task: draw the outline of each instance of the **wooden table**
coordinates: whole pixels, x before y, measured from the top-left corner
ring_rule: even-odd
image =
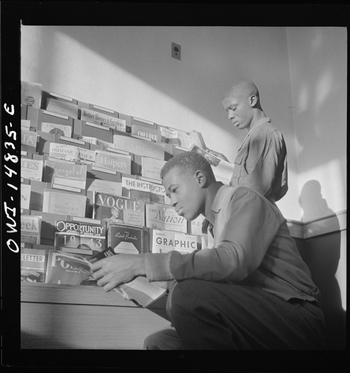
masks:
[[[131,301],[125,300],[117,291],[105,292],[101,287],[91,286],[78,286],[22,283],[21,288],[21,343],[23,349],[142,349],[144,340],[149,334],[170,326],[170,322],[166,318],[165,306],[167,296],[163,297],[152,305],[150,309],[144,309]]]

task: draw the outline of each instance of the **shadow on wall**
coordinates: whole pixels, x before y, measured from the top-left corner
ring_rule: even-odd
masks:
[[[305,222],[312,220],[315,215],[315,208],[318,212],[322,212],[322,216],[332,217],[336,221],[338,225],[332,233],[314,237],[298,242],[298,247],[302,257],[309,267],[314,281],[316,285],[321,290],[321,302],[325,317],[327,330],[327,339],[325,348],[333,350],[345,349],[345,312],[342,307],[340,287],[335,276],[338,266],[340,257],[341,239],[340,225],[335,213],[328,207],[327,202],[322,196],[320,183],[315,180],[310,180],[303,186],[299,200],[303,213],[302,221]]]

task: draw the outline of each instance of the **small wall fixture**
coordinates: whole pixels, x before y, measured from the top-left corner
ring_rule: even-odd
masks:
[[[173,43],[171,45],[171,56],[176,59],[181,60],[181,46],[179,44]]]

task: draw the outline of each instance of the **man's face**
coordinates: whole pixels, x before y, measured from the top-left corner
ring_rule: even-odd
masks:
[[[222,102],[223,105],[228,114],[228,118],[234,126],[241,130],[246,128],[249,130],[253,118],[254,112],[251,103],[251,96],[248,97],[244,96],[238,96],[232,95],[225,98]]]
[[[175,207],[176,212],[181,216],[185,217],[186,220],[193,220],[198,217],[202,213],[204,213],[205,207],[204,191],[200,186],[197,177],[194,175],[192,176],[181,171],[180,168],[175,166],[175,167],[168,171],[163,178],[163,182],[167,195],[171,201],[171,205]]]

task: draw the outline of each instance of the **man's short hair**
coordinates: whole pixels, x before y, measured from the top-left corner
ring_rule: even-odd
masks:
[[[163,167],[161,171],[161,179],[163,179],[167,172],[169,172],[172,168],[177,167],[181,169],[184,172],[192,176],[196,171],[201,170],[206,176],[210,181],[215,181],[216,179],[210,164],[205,157],[198,153],[193,151],[188,151],[177,155],[170,159]]]
[[[245,79],[240,79],[234,81],[231,87],[228,91],[225,96],[225,98],[235,96],[239,96],[248,97],[252,95],[256,95],[259,99],[259,92],[256,86],[251,80]]]

